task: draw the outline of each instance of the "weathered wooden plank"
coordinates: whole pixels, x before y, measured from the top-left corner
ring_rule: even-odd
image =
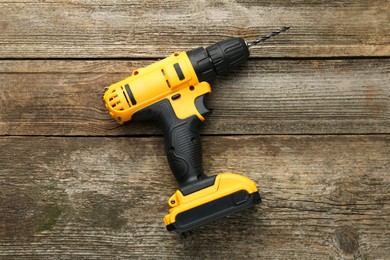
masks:
[[[177,187],[169,171],[163,149],[163,138],[105,138],[83,137],[76,138],[58,137],[1,137],[0,145],[0,257],[15,258],[26,256],[39,259],[64,257],[69,258],[138,258],[213,259],[217,258],[230,259],[276,259],[386,259],[390,254],[390,207],[390,135],[359,136],[258,136],[236,137],[204,137],[204,167],[209,175],[229,171],[242,173],[257,182],[264,200],[256,210],[243,213],[215,223],[197,231],[189,238],[183,239],[165,231],[162,220],[167,211],[166,200]]]
[[[1,1],[0,6],[0,57],[7,58],[87,57],[125,57],[129,58],[150,57],[164,57],[175,51],[188,50],[195,47],[208,45],[231,36],[244,38],[250,40],[284,25],[292,26],[289,32],[279,36],[277,40],[271,40],[259,48],[254,49],[252,53],[253,57],[318,57],[341,56],[390,56],[390,8],[387,0],[329,1],[324,0],[312,1],[233,1],[229,0],[215,1],[150,1],[146,3],[142,1],[126,1],[120,0],[112,2],[88,0],[77,0],[68,2],[58,1]]]
[[[203,134],[308,134],[369,133],[390,133],[390,64],[388,59],[326,60],[257,60],[250,61],[229,75],[219,78],[213,85],[213,93],[209,99],[209,105],[215,111],[206,121],[202,130]],[[21,61],[0,61],[0,135],[128,135],[161,133],[153,124],[134,123],[121,127],[110,118],[101,100],[103,87],[127,77],[133,69],[147,65],[155,61],[108,61],[25,60]]]

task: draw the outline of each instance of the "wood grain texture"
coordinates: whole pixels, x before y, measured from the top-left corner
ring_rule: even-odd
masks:
[[[270,32],[280,26],[291,26],[290,31],[266,43],[260,48],[253,49],[252,57],[312,57],[363,56],[390,56],[390,6],[387,0],[329,1],[325,0],[307,1],[298,0],[290,1],[253,0],[237,1],[228,0],[214,1],[188,1],[162,0],[145,2],[119,0],[110,2],[89,0],[57,1],[1,1],[0,6],[0,58],[82,58],[101,58],[124,57],[130,58],[149,57],[164,57],[175,51],[187,50],[200,46],[206,46],[229,37],[243,37],[249,40]]]
[[[388,259],[390,255],[390,8],[389,0],[357,1],[295,0],[290,1],[258,0],[177,1],[91,0],[1,0],[0,5],[0,259],[326,259]],[[110,118],[101,100],[103,87],[127,77],[132,70],[145,66],[176,51],[186,51],[199,46],[206,46],[231,36],[252,40],[281,26],[291,26],[290,30],[252,50],[249,62],[212,83],[213,91],[208,103],[214,112],[201,127],[206,175],[214,175],[224,172],[236,172],[253,179],[258,185],[263,201],[255,210],[245,211],[197,230],[187,240],[166,231],[162,219],[167,212],[167,200],[177,187],[167,163],[160,130],[151,123],[131,123],[121,127]]]
[[[111,258],[236,259],[356,259],[386,259],[390,254],[390,206],[390,139],[389,135],[356,136],[285,136],[205,137],[203,146],[206,172],[210,175],[228,171],[237,172],[252,178],[258,185],[264,201],[256,208],[214,223],[194,232],[190,238],[183,239],[172,233],[166,232],[161,218],[167,213],[166,200],[177,187],[170,173],[163,150],[162,138],[26,137],[1,137],[0,145],[0,257],[16,259],[22,257],[37,259],[79,258],[84,259]]]
[[[293,134],[390,133],[390,64],[388,59],[357,59],[355,60],[251,60],[228,76],[223,76],[213,83],[213,92],[209,99],[209,105],[215,112],[204,122],[202,130],[202,134]],[[133,69],[148,65],[154,61],[86,61],[29,60],[25,61],[0,61],[0,135],[118,135],[157,134],[161,131],[152,124],[132,123],[122,127],[109,117],[101,99],[103,87],[127,77]]]

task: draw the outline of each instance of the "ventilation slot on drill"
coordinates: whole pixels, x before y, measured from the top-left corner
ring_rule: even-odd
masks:
[[[127,93],[129,97],[132,104],[132,105],[136,105],[137,103],[131,90],[129,85],[127,84],[126,83],[125,88]],[[125,96],[126,98],[126,95]],[[127,98],[126,99],[127,101]]]
[[[111,103],[112,108],[116,108],[115,107],[119,108],[120,106],[119,105],[121,104],[120,100],[117,100],[113,103]],[[114,99],[117,99],[118,96],[115,96]],[[123,108],[122,108],[119,110],[123,110]]]
[[[119,98],[118,93],[116,89],[114,89],[109,95],[109,102],[108,102],[110,106],[114,109],[115,108],[117,110],[123,110],[123,101],[121,104],[121,99]]]
[[[166,80],[166,82],[169,88],[171,88],[171,86],[168,80]]]
[[[121,85],[121,89],[126,100],[128,105],[129,105],[130,108],[131,106],[131,105],[124,90],[123,91],[123,87]],[[123,110],[123,109],[124,108],[120,109]]]
[[[169,83],[168,79],[166,79],[167,86],[170,88],[171,88],[170,81]],[[164,77],[164,79],[166,75],[164,69],[161,69],[162,74]]]

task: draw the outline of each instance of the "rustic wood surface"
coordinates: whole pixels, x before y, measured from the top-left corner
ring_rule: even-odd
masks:
[[[167,211],[167,200],[177,187],[168,168],[163,150],[162,138],[81,137],[77,138],[59,137],[4,137],[0,145],[0,162],[3,166],[0,182],[0,219],[1,255],[14,256],[22,255],[42,257],[66,254],[70,257],[98,258],[131,257],[155,258],[160,257],[214,259],[219,257],[227,259],[242,258],[304,258],[308,259],[331,258],[358,258],[383,259],[388,257],[390,231],[389,226],[390,204],[390,136],[339,136],[269,136],[203,137],[204,165],[207,173],[215,174],[227,171],[242,173],[256,181],[263,197],[263,203],[254,211],[248,211],[194,232],[189,238],[183,239],[172,233],[166,232],[162,220]]]
[[[0,9],[0,259],[162,259],[390,259],[390,5],[388,0],[359,1],[251,0],[186,1],[80,0],[1,0]],[[232,35],[252,39],[284,25],[292,26],[290,30],[252,50],[249,62],[212,83],[213,91],[208,102],[214,112],[201,127],[205,170],[208,175],[234,171],[249,177],[258,184],[263,201],[255,210],[248,210],[195,231],[189,238],[183,238],[166,231],[162,219],[168,209],[167,200],[177,187],[167,163],[160,130],[151,123],[135,123],[119,126],[110,118],[101,101],[102,88],[122,79],[135,69],[152,63],[170,53],[208,45]]]
[[[261,48],[253,49],[252,57],[296,57],[387,56],[390,51],[390,6],[388,0],[329,1],[325,0],[305,1],[301,0],[287,1],[262,0],[236,1],[230,0],[208,1],[176,1],[172,0],[142,1],[127,1],[123,0],[109,1],[82,0],[62,1],[9,1],[0,2],[0,56],[10,58],[73,57],[98,57],[102,58],[117,57],[164,57],[169,53],[179,50],[185,50],[210,44],[230,36],[237,36],[252,39],[275,29],[279,26],[288,25],[293,26],[288,34],[280,35],[277,40],[271,40]]]

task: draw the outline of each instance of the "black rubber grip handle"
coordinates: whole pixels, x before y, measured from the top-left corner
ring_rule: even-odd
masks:
[[[201,121],[196,115],[191,116],[185,119],[178,119],[170,103],[166,98],[145,108],[137,112],[133,115],[132,120],[138,121],[153,120],[157,122],[163,128],[165,140],[165,147],[170,167],[178,183],[180,188],[184,187],[206,177],[203,172],[202,163],[202,151],[198,126]]]

